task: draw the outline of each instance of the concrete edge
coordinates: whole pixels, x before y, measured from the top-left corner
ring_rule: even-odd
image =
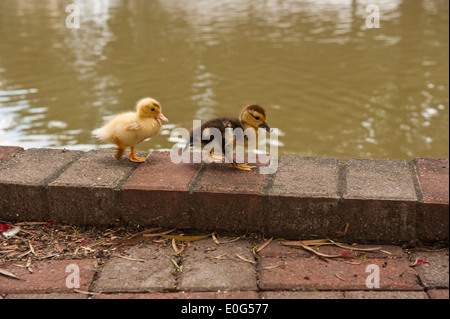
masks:
[[[175,164],[168,160],[167,152],[153,152],[145,164],[130,163],[126,157],[117,163],[112,157],[113,151],[73,152],[70,158],[57,149],[44,149],[24,150],[19,147],[0,146],[0,220],[6,222],[54,220],[82,225],[109,225],[120,219],[131,224],[154,225],[201,231],[219,231],[231,233],[259,232],[265,235],[292,239],[322,237],[343,238],[349,241],[390,244],[407,243],[449,242],[448,159],[428,159],[420,161],[378,160],[363,159],[342,161],[333,159],[306,157],[280,157],[278,171],[271,175],[259,175],[256,168],[253,172],[236,171],[221,164]],[[39,163],[39,152],[47,154],[47,161]],[[53,185],[62,180],[66,183],[59,185],[59,192],[55,193]],[[63,162],[52,162],[51,158],[63,158]],[[33,172],[35,162],[40,167],[39,172]],[[427,170],[418,166],[425,162]],[[125,188],[128,196],[123,196]]]

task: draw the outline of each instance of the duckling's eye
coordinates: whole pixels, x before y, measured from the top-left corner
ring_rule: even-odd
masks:
[[[258,120],[261,118],[259,116],[255,116],[255,119]]]
[[[151,111],[155,111],[155,108],[151,108]]]

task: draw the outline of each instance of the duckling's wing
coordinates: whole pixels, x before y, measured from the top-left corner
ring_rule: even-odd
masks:
[[[137,131],[141,129],[141,125],[137,122],[134,122],[130,123],[130,124],[126,126],[126,129],[130,131]]]

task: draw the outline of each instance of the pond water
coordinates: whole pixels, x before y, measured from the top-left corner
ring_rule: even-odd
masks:
[[[382,1],[328,0],[267,0],[263,1],[201,0],[100,0],[96,1],[28,0],[0,0],[0,145],[18,145],[26,148],[45,147],[84,150],[115,147],[93,140],[90,132],[116,113],[132,109],[140,97],[152,96],[162,104],[164,114],[169,120],[160,135],[137,146],[137,150],[170,149],[175,143],[170,134],[175,127],[191,128],[194,119],[204,120],[214,116],[237,115],[245,104],[258,103],[267,109],[269,126],[279,129],[278,150],[281,155],[388,158],[410,159],[416,157],[449,157],[449,2],[445,0]],[[79,9],[79,28],[68,28],[65,21],[74,22],[65,6],[74,3]],[[370,28],[375,21],[366,10],[368,4],[376,4],[379,10],[379,28]]]

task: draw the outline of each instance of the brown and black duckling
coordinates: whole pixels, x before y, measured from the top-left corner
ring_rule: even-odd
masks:
[[[130,147],[130,152],[128,156],[132,162],[143,162],[147,159],[135,156],[134,146],[149,138],[153,137],[159,134],[162,127],[161,120],[167,122],[169,121],[161,112],[161,106],[159,102],[152,98],[147,97],[138,101],[136,105],[136,112],[127,112],[116,115],[111,119],[102,127],[97,129],[92,132],[93,136],[106,142],[115,143],[118,147],[115,157],[116,160],[120,160],[124,152],[126,147]]]
[[[266,112],[260,105],[252,104],[243,108],[239,118],[229,117],[224,117],[211,119],[203,123],[200,128],[201,134],[198,134],[200,138],[205,133],[206,137],[210,135],[210,129],[214,128],[220,131],[222,139],[221,144],[215,146],[221,147],[222,153],[229,154],[233,157],[233,151],[238,141],[243,142],[244,146],[247,146],[248,138],[247,134],[235,134],[233,137],[232,143],[227,141],[225,137],[225,129],[228,128],[235,129],[239,128],[243,130],[251,129],[250,131],[257,139],[258,133],[258,128],[262,128],[271,133],[271,129],[266,122]],[[231,166],[240,170],[249,171],[256,166],[250,166],[246,164],[237,164],[235,159],[226,157],[232,163]],[[197,141],[193,129],[190,133],[190,137],[184,149],[187,149]],[[216,157],[211,150],[210,155],[211,159],[210,162],[214,160],[223,160],[223,157]],[[200,140],[202,147],[210,143],[210,140]],[[225,152],[228,148],[229,152]]]

